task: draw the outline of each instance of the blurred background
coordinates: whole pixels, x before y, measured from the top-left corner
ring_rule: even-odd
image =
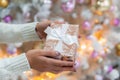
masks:
[[[0,0],[0,21],[6,23],[14,24],[18,24],[34,22],[39,22],[46,19],[53,21],[58,21],[65,22],[71,24],[78,24],[80,28],[79,31],[79,44],[80,44],[77,51],[76,64],[76,68],[77,72],[65,72],[58,74],[49,73],[49,72],[45,73],[41,73],[33,70],[25,72],[21,75],[15,76],[13,80],[120,80],[120,36],[120,7],[119,2],[120,4],[120,0]],[[31,49],[40,48],[42,49],[44,47],[44,43],[43,41],[39,41],[37,42],[16,43],[6,44],[0,44],[0,59],[11,57],[18,55],[23,52],[25,52]]]

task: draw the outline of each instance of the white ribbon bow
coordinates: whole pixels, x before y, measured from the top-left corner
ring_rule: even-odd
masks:
[[[73,36],[69,34],[66,33],[66,32],[69,27],[69,25],[67,24],[62,24],[62,27],[54,28],[49,27],[45,30],[45,34],[46,32],[48,36],[46,37],[49,39],[51,39],[60,40],[69,45],[74,44],[72,43],[76,43],[78,46],[78,40],[77,36]]]

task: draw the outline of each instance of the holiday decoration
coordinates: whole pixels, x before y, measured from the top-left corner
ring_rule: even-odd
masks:
[[[14,45],[10,44],[10,46],[9,44],[7,50],[8,54],[12,54],[10,55],[17,53],[17,49]]]
[[[112,22],[114,26],[119,26],[120,22],[120,19],[116,18],[112,20],[114,21]]]
[[[79,41],[78,39],[79,45],[76,53],[75,62],[75,66],[76,72],[65,72],[55,75],[51,73],[41,73],[41,75],[35,74],[35,71],[31,72],[33,74],[27,75],[29,80],[33,79],[34,80],[120,80],[120,65],[119,61],[120,53],[120,37],[119,39],[120,33],[120,0],[0,0],[0,18],[1,22],[9,23],[14,24],[32,22],[37,21],[39,22],[43,20],[48,19],[52,21],[58,21],[63,22],[65,26],[71,24],[75,25],[79,25]],[[11,57],[16,55],[20,52],[25,52],[30,49],[35,48],[43,48],[48,45],[47,42],[43,44],[45,42],[35,42],[35,45],[29,46],[31,43],[29,45],[25,43],[18,43],[8,44],[3,46],[2,44],[0,47],[0,58]],[[61,39],[66,42],[70,40],[65,36],[63,37],[64,32],[59,32],[62,30],[58,29],[55,33],[52,27],[59,27],[58,24],[57,26],[47,27],[54,32],[53,36],[59,35]],[[65,45],[63,46],[61,44],[55,48],[55,50],[60,49],[61,46],[67,48],[66,47]],[[71,34],[71,31],[75,32],[75,27],[71,27],[73,28],[67,31]],[[61,60],[65,60],[69,58],[70,57],[65,57]],[[55,44],[59,41],[54,41]],[[51,41],[50,42],[50,44],[54,44]],[[52,34],[48,34],[49,37]]]
[[[0,0],[0,7],[6,8],[9,4],[9,1],[7,0]]]
[[[12,16],[8,15],[4,17],[3,20],[4,22],[9,23],[12,21]]]
[[[94,9],[96,10],[105,11],[109,9],[110,9],[111,4],[111,0],[90,0],[93,2],[91,3]]]
[[[75,6],[75,0],[62,0],[62,2],[61,6],[63,11],[66,12],[72,12]]]
[[[115,48],[117,56],[120,56],[120,44],[117,44]]]
[[[87,30],[91,30],[91,25],[89,21],[84,21],[83,25],[83,29]]]

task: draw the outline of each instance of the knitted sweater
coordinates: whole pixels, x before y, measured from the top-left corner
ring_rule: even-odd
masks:
[[[37,23],[35,21],[34,23],[20,24],[10,24],[0,23],[0,43],[9,43],[22,42],[31,41],[35,41],[40,40],[37,34],[36,35],[35,27]],[[10,80],[10,77],[14,76],[10,74],[18,74],[23,72],[24,71],[30,70],[30,66],[26,57],[25,53],[24,53],[20,55],[15,57],[3,59],[0,60],[0,80]]]

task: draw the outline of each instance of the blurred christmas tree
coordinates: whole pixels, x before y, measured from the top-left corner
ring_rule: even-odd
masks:
[[[36,21],[40,21],[44,19],[63,21],[64,21],[68,23],[75,24],[79,24],[80,26],[80,33],[79,38],[80,46],[78,49],[78,55],[76,59],[76,63],[77,73],[65,73],[55,76],[57,77],[56,80],[64,80],[62,79],[69,80],[80,80],[120,80],[119,76],[120,68],[119,58],[120,54],[120,43],[119,45],[120,39],[119,37],[120,33],[119,34],[120,26],[120,9],[119,0],[0,0],[0,18],[1,22],[12,23],[24,23]],[[14,44],[9,44],[7,48],[7,52],[5,50],[6,48],[1,51],[0,53],[0,57],[3,57],[2,53],[11,53],[9,54],[18,53],[15,44],[13,45]],[[50,76],[55,77],[53,74],[46,75],[49,74],[47,72],[46,74],[38,76],[33,79],[36,80],[48,80],[48,79]],[[21,46],[22,43],[18,43],[20,44],[16,44],[17,46]],[[35,46],[35,48],[41,46],[39,45]],[[23,48],[18,49],[23,51],[24,51]],[[26,48],[25,44],[22,47]],[[50,78],[49,80],[53,80],[53,78]],[[47,75],[48,78],[46,78],[46,76]]]

